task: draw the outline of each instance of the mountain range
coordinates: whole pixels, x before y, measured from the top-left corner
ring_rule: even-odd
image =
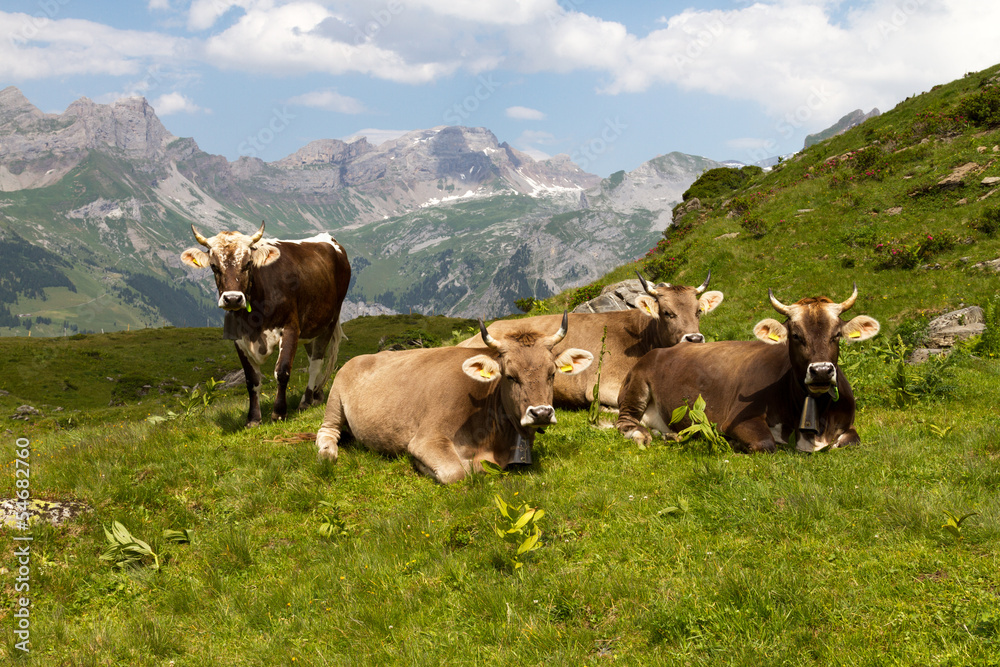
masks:
[[[584,171],[563,154],[537,161],[482,128],[444,126],[415,131],[375,146],[363,137],[349,142],[329,138],[316,141],[273,163],[249,156],[232,161],[202,151],[193,138],[176,138],[164,127],[145,98],[133,97],[102,105],[81,97],[60,114],[41,112],[15,86],[0,90],[0,233],[5,261],[0,268],[0,327],[31,327],[41,335],[165,325],[214,325],[220,321],[209,274],[180,267],[179,252],[192,244],[191,223],[207,236],[224,229],[252,230],[265,220],[268,235],[293,239],[328,230],[347,248],[354,269],[345,316],[399,312],[493,317],[515,311],[514,299],[544,296],[594,280],[610,269],[640,256],[659,239],[684,191],[703,171],[720,165],[709,159],[677,153],[659,156],[632,170],[602,178]]]

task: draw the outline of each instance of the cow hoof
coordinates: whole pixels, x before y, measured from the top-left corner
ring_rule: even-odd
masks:
[[[286,417],[286,415],[282,414],[272,413],[272,414],[271,418],[273,422],[276,422],[285,421]]]
[[[338,457],[338,449],[337,438],[323,433],[317,434],[318,456],[319,460],[324,460],[336,462]]]
[[[647,431],[636,429],[626,435],[626,437],[634,441],[637,445],[644,446],[649,445],[652,441],[652,435]]]
[[[255,428],[261,425],[261,421],[258,419],[255,420],[248,420],[246,424],[246,428]]]

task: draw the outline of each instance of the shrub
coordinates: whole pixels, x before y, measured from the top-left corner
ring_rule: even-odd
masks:
[[[1000,84],[993,82],[987,82],[980,91],[967,96],[959,103],[958,108],[959,113],[975,125],[982,126],[991,126],[1000,125]]]
[[[743,229],[756,239],[762,238],[767,233],[767,226],[763,219],[757,214],[747,212],[742,218],[740,224],[741,228]]]
[[[993,357],[1000,356],[1000,297],[995,297],[986,303],[984,308],[985,330],[973,347],[972,352],[978,355]]]
[[[760,175],[764,171],[759,167],[750,165],[739,169],[726,167],[712,169],[705,172],[682,194],[683,202],[695,197],[703,200],[723,196],[741,187],[752,178]]]
[[[991,237],[995,235],[1000,228],[1000,206],[996,206],[982,211],[978,219],[970,225],[975,229]]]
[[[603,286],[594,283],[580,287],[575,290],[571,297],[567,308],[570,310],[583,303],[600,295]]]

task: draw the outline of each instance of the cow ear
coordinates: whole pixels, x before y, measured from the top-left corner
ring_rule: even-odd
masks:
[[[587,369],[591,364],[593,360],[593,354],[589,351],[577,348],[570,348],[563,351],[555,360],[555,365],[560,372],[570,375],[574,375]]]
[[[191,248],[184,251],[181,255],[181,261],[183,263],[196,268],[204,268],[209,266],[210,262],[209,255],[197,248]]]
[[[722,291],[710,291],[703,294],[699,300],[699,305],[701,313],[706,314],[715,309],[718,305],[722,303],[724,297]]]
[[[253,261],[256,267],[265,266],[274,262],[280,257],[280,252],[277,247],[270,245],[263,245],[253,249]]]
[[[637,309],[646,316],[653,318],[659,318],[659,309],[656,299],[648,295],[641,295],[636,298],[635,303]]]
[[[496,360],[486,355],[481,354],[466,359],[462,365],[462,369],[465,374],[476,381],[488,383],[494,381],[500,377],[500,367]]]
[[[771,344],[780,344],[785,342],[787,338],[787,330],[785,326],[776,320],[770,318],[766,318],[755,325],[753,331],[755,336],[762,341]]]
[[[841,329],[843,336],[843,340],[849,343],[864,341],[874,337],[880,331],[880,323],[876,320],[868,316],[860,315],[855,317],[850,321],[843,324]]]

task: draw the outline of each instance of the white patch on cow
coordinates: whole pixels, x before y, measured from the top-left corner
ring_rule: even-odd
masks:
[[[831,444],[825,438],[810,434],[800,433],[796,446],[797,450],[810,453],[822,450]]]
[[[326,358],[309,360],[308,369],[309,379],[307,384],[307,388],[312,389],[318,389],[317,378],[321,377],[324,369]]]
[[[327,243],[331,245],[339,252],[343,252],[342,248],[329,233],[324,232],[308,238],[295,240],[273,239],[266,240],[270,243],[286,243],[290,244],[313,243]]]
[[[244,338],[237,340],[236,343],[258,371],[260,366],[264,361],[280,343],[282,332],[282,328],[275,328],[263,331],[264,350],[262,351],[259,343],[255,342],[251,342]]]
[[[648,404],[641,420],[641,424],[649,429],[655,430],[664,435],[673,434],[674,430],[665,422],[658,408],[651,399]]]
[[[782,435],[782,425],[783,424],[779,423],[775,425],[770,427],[770,430],[773,438],[776,443],[787,444],[785,440]]]

